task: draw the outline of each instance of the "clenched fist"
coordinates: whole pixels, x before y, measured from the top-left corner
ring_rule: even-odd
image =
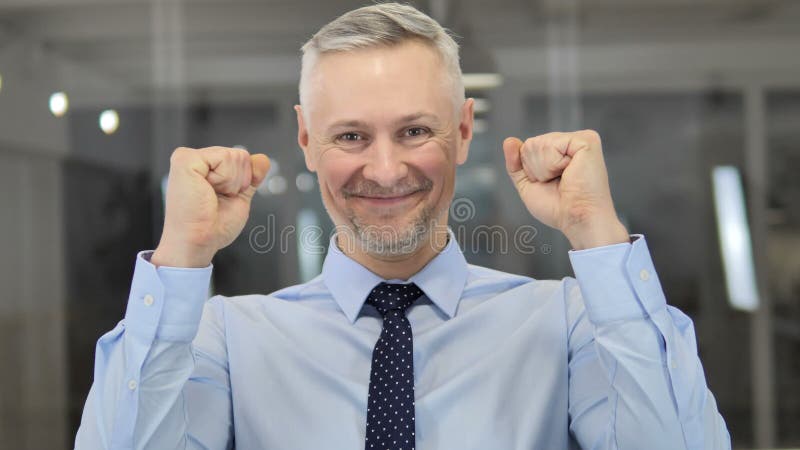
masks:
[[[560,230],[569,240],[575,250],[629,241],[628,232],[619,220],[613,204],[599,135],[593,129],[566,133],[554,132],[530,138],[524,142],[516,138],[507,138],[503,143],[507,170],[529,212],[542,223]]]
[[[171,156],[166,197],[165,221],[160,243],[150,259],[152,263],[159,266],[188,267],[204,267],[208,265],[216,252],[230,244],[241,232],[249,216],[250,204],[257,187],[265,177],[270,165],[269,159],[263,154],[250,155],[246,150],[222,147],[210,147],[201,149],[177,148]]]

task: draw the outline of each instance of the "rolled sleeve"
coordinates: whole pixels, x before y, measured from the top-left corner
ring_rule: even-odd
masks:
[[[598,324],[616,320],[626,320],[646,317],[666,307],[666,302],[650,253],[643,235],[631,235],[632,242],[616,244],[569,252],[570,260],[582,293],[589,318],[593,323]]]
[[[148,261],[152,252],[145,251],[138,254],[125,317],[126,330],[147,342],[157,339],[180,342],[192,342],[197,332],[205,301],[208,297],[208,291],[213,265],[202,268],[179,268],[162,266],[157,267]]]

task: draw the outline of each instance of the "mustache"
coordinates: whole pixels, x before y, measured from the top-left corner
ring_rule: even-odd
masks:
[[[433,183],[430,179],[424,178],[419,180],[410,180],[402,181],[396,185],[390,188],[386,188],[373,181],[363,179],[342,188],[342,192],[345,198],[356,197],[398,197],[412,194],[421,191],[427,191],[432,189]]]

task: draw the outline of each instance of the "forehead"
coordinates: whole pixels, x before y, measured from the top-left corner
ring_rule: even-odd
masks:
[[[311,121],[323,125],[329,122],[345,118],[364,121],[388,120],[422,111],[443,116],[452,113],[453,105],[448,73],[438,52],[428,44],[415,40],[410,40],[397,45],[322,54],[317,61],[309,78],[309,96]]]

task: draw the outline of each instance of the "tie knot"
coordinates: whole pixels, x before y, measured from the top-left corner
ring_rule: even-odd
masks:
[[[403,312],[420,297],[424,293],[413,283],[405,284],[380,282],[369,294],[366,302],[375,307],[384,317],[390,310],[398,310]]]

